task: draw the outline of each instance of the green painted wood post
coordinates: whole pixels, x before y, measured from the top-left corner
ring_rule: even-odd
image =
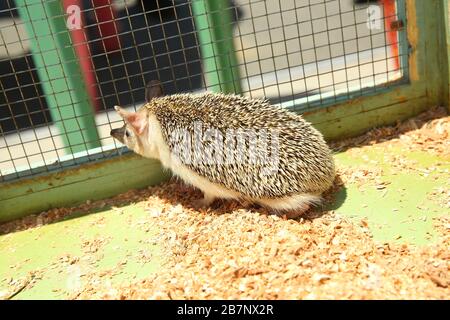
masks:
[[[409,78],[409,69],[408,65],[409,53],[409,45],[407,37],[406,26],[407,22],[406,5],[405,0],[397,0],[397,16],[399,20],[403,22],[405,26],[398,31],[399,48],[400,64],[400,68],[403,74],[402,74],[404,78]]]
[[[73,153],[101,146],[96,127],[93,111],[85,85],[80,65],[72,45],[70,33],[66,26],[66,15],[63,9],[62,1],[34,0],[15,0],[17,9],[22,20],[26,27],[31,46],[33,58],[51,115],[60,132],[67,153]]]
[[[237,57],[235,53],[234,43],[233,28],[229,4],[228,0],[193,0],[192,7],[197,30],[199,37],[205,75],[208,89],[218,92],[235,93],[241,93],[240,77]]]
[[[443,16],[444,14],[443,22],[444,26],[443,26],[445,33],[445,48],[444,53],[446,56],[446,64],[443,69],[446,73],[444,81],[445,81],[444,101],[447,107],[450,112],[450,11],[449,0],[442,0],[443,6]]]

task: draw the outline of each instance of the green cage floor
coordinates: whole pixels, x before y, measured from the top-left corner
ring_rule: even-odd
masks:
[[[2,261],[0,265],[0,292],[4,294],[13,286],[20,291],[15,298],[22,299],[58,299],[65,298],[80,285],[84,275],[93,271],[99,274],[99,280],[110,281],[113,285],[140,279],[159,267],[159,251],[155,240],[149,241],[155,234],[153,230],[144,227],[148,215],[139,204],[130,204],[120,208],[101,210],[91,214],[76,213],[58,222],[49,224],[26,230],[0,236],[0,252]],[[33,280],[33,287],[21,289]]]
[[[145,198],[112,207],[107,205],[87,212],[75,212],[56,222],[5,234],[0,236],[0,294],[1,298],[26,299],[53,299],[76,298],[74,294],[83,284],[84,278],[88,278],[93,291],[97,282],[103,288],[113,288],[143,279],[165,267],[167,255],[157,224],[153,223],[160,213],[160,208],[151,206]],[[336,194],[333,203],[326,208],[357,223],[367,225],[374,239],[382,243],[409,243],[419,247],[438,241],[438,233],[434,226],[436,218],[449,214],[448,190],[450,173],[450,156],[422,148],[414,149],[414,143],[400,143],[402,139],[396,138],[397,143],[382,142],[372,145],[357,145],[334,155],[343,185]],[[208,219],[220,219],[222,215],[217,215],[209,213]],[[34,220],[39,225],[39,215]],[[158,190],[158,186],[148,190]]]

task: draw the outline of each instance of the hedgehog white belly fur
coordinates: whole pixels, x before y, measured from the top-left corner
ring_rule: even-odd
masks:
[[[300,116],[279,107],[270,105],[267,101],[255,100],[234,95],[207,93],[198,95],[182,94],[154,98],[136,113],[129,113],[120,108],[116,108],[124,119],[127,127],[133,130],[133,137],[124,137],[122,142],[139,154],[145,157],[159,159],[163,165],[186,182],[200,189],[205,195],[203,204],[208,206],[215,198],[244,199],[281,211],[304,211],[312,204],[320,202],[322,193],[332,185],[335,175],[332,155],[321,134]],[[192,133],[194,129],[194,122],[200,122],[208,127],[216,128],[225,135],[226,129],[264,129],[277,130],[279,137],[278,167],[276,173],[268,180],[258,171],[261,167],[243,164],[223,165],[202,165],[202,154],[198,163],[184,163],[175,151],[177,142],[170,138],[171,134],[181,128]]]

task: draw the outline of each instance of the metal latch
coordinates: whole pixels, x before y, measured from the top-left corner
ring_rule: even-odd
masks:
[[[404,28],[404,24],[403,20],[394,20],[396,21],[392,21],[390,25],[390,29],[393,31],[399,31]]]

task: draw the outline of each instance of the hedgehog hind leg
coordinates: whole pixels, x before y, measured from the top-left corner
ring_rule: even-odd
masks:
[[[205,192],[203,198],[196,200],[193,203],[193,207],[197,209],[209,207],[216,199],[217,198],[213,195],[206,193]]]
[[[289,196],[280,198],[260,199],[259,198],[257,202],[264,206],[274,210],[277,215],[282,215],[286,214],[290,218],[296,218],[303,214],[310,209],[311,206],[319,205],[321,203],[322,199],[320,195],[308,194],[296,194]]]

